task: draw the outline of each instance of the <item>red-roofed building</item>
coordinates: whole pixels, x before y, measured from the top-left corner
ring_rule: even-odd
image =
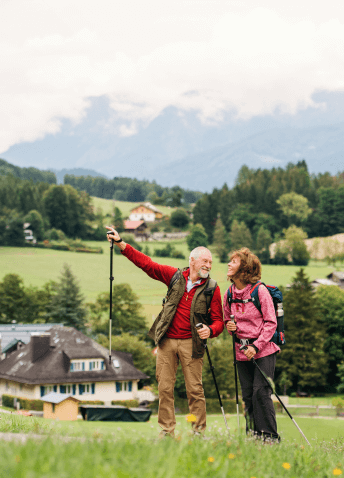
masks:
[[[125,232],[134,234],[136,238],[141,238],[139,239],[145,240],[148,238],[148,234],[145,231],[147,228],[145,221],[141,220],[136,221],[126,220],[124,222],[124,226]]]

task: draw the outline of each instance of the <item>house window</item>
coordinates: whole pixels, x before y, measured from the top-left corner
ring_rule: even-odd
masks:
[[[67,393],[70,393],[71,391],[71,387],[69,384],[67,387]]]
[[[40,386],[40,395],[42,398],[45,394],[45,387],[44,386]]]
[[[103,360],[101,363],[101,370],[104,370],[105,366],[105,364]]]
[[[88,383],[86,386],[86,393],[90,393],[90,387]]]
[[[113,360],[113,364],[115,368],[119,368],[120,366],[119,361],[115,359]]]
[[[131,392],[132,392],[132,381],[129,381],[128,384],[128,391]]]
[[[95,394],[95,383],[92,383],[91,386],[91,391],[92,389],[91,393],[94,394]]]
[[[74,364],[72,362],[70,365],[70,371],[73,371]]]
[[[57,385],[54,385],[54,392],[57,392]]]
[[[60,385],[60,393],[61,393],[65,394],[66,392],[66,386],[64,385]]]
[[[76,386],[74,383],[72,386],[72,394],[75,395],[76,393]]]
[[[84,392],[85,388],[83,384],[79,384],[79,395],[82,395]]]
[[[82,362],[82,369],[84,372],[85,368],[85,362]]]
[[[116,391],[117,393],[122,391],[122,382],[116,382]]]

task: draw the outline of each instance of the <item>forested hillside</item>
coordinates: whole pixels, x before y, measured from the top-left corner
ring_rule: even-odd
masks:
[[[27,180],[31,180],[36,183],[37,182],[45,182],[49,184],[56,184],[57,180],[54,172],[48,171],[43,171],[33,167],[23,168],[13,165],[2,159],[0,159],[0,176],[2,176],[10,174],[18,178]]]
[[[164,205],[174,207],[178,207],[184,204],[190,204],[194,203],[202,196],[201,192],[185,190],[177,186],[169,188],[158,185],[155,181],[139,180],[131,178],[119,177],[109,180],[103,177],[82,176],[66,175],[64,177],[64,183],[72,186],[78,190],[85,191],[92,196],[108,199],[114,199],[122,201],[138,202],[146,200],[156,205]]]
[[[232,249],[241,245],[246,245],[260,252],[267,248],[272,241],[282,238],[282,232],[293,227],[292,232],[304,233],[303,240],[307,237],[330,236],[344,231],[344,172],[332,177],[329,173],[310,175],[305,161],[301,161],[296,164],[289,163],[286,168],[263,169],[250,169],[246,166],[242,167],[236,179],[235,186],[230,190],[226,184],[220,189],[214,189],[212,193],[203,195],[196,204],[194,210],[194,223],[202,224],[208,236],[210,244],[214,241],[214,235],[218,229],[216,243],[221,233],[222,226],[231,243],[227,245],[227,249]]]

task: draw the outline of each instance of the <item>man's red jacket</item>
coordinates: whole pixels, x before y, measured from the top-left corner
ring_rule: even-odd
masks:
[[[188,293],[186,289],[179,303],[173,320],[166,334],[166,337],[178,339],[187,339],[192,337],[190,319],[190,312],[192,300],[198,286],[202,285],[207,279],[203,279],[199,285],[192,288]],[[142,269],[149,277],[162,282],[168,287],[173,276],[177,269],[171,266],[158,264],[149,257],[138,251],[128,244],[121,253],[138,267]],[[211,304],[211,308],[210,317],[212,322],[211,327],[213,333],[212,337],[216,337],[222,332],[224,327],[221,295],[219,285],[215,290]],[[188,268],[183,274],[187,282],[189,272]]]

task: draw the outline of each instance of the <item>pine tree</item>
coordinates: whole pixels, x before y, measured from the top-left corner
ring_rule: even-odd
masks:
[[[252,248],[253,243],[252,238],[250,231],[244,222],[239,222],[235,219],[232,224],[231,229],[229,236],[230,240],[230,249],[233,251],[245,247]]]
[[[271,245],[272,241],[271,235],[269,231],[262,226],[261,226],[258,232],[257,236],[256,247],[258,255],[260,259],[263,264],[269,264],[270,260],[270,255],[269,246]]]
[[[326,386],[326,374],[328,370],[328,357],[324,351],[324,347],[326,336],[326,330],[324,325],[321,320],[319,305],[314,292],[308,278],[304,273],[302,267],[297,273],[289,290],[284,293],[285,328],[286,344],[282,348],[282,352],[278,355],[276,367],[277,383],[282,372],[286,372],[288,378],[292,383],[292,389],[300,391],[302,388],[308,391],[316,390],[322,387]]]
[[[191,251],[195,248],[200,246],[207,247],[208,243],[208,238],[204,228],[201,224],[197,224],[191,228],[190,233],[187,237],[186,239],[188,246],[189,250]]]
[[[47,322],[60,323],[66,326],[74,327],[82,332],[85,328],[86,310],[84,304],[84,298],[81,293],[76,279],[72,273],[69,265],[64,264],[62,273],[58,283],[53,284],[53,295],[50,303],[47,309]]]
[[[215,250],[220,262],[228,262],[228,254],[229,250],[228,243],[228,235],[222,222],[220,217],[216,222],[214,233],[214,238],[213,243],[215,247]]]

